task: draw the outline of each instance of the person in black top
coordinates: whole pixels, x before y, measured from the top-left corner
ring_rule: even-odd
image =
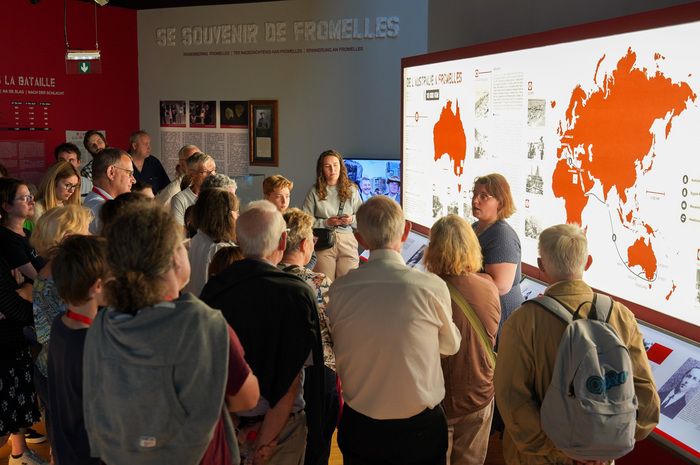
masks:
[[[0,254],[7,262],[11,269],[17,268],[26,278],[33,279],[46,262],[39,256],[29,242],[31,232],[23,227],[24,221],[34,215],[34,197],[30,193],[27,184],[14,178],[0,178]]]
[[[87,331],[98,310],[98,305],[103,305],[103,281],[107,279],[106,242],[102,237],[74,235],[69,237],[62,242],[51,264],[59,295],[66,303],[68,311],[53,321],[48,364],[48,387],[51,416],[50,426],[54,460],[59,465],[98,465],[101,459],[90,456],[90,449],[82,410],[83,396],[83,350]]]
[[[146,131],[135,131],[130,138],[130,148],[129,152],[132,158],[132,162],[134,167],[134,176],[137,181],[151,185],[153,193],[157,195],[161,189],[165,188],[171,182],[159,159],[151,155],[151,137]]]
[[[40,419],[32,377],[32,360],[28,345],[23,333],[23,327],[33,325],[33,316],[31,299],[32,285],[28,283],[18,284],[17,275],[4,258],[0,257],[0,397],[2,404],[0,411],[0,444],[4,444],[8,435],[11,435],[11,456],[9,463],[43,464],[44,462],[27,447],[23,428],[27,428]]]

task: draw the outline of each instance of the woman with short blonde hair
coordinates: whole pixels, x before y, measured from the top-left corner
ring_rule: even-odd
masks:
[[[65,237],[72,235],[87,235],[89,225],[92,220],[92,213],[87,209],[79,205],[73,204],[58,208],[54,208],[46,212],[37,222],[30,241],[40,255],[48,259],[48,263],[42,268],[34,280],[34,284],[32,293],[33,301],[34,324],[36,333],[36,339],[43,346],[36,360],[34,377],[40,399],[45,409],[45,416],[50,419],[51,414],[48,402],[48,353],[52,324],[55,318],[64,314],[67,309],[65,302],[60,297],[54,280],[51,261],[56,249]]]
[[[449,215],[438,220],[431,229],[429,244],[424,255],[426,270],[437,274],[447,283],[452,295],[452,317],[462,336],[459,352],[441,360],[446,392],[443,404],[448,422],[448,450],[447,465],[484,464],[494,408],[494,388],[493,381],[494,367],[490,360],[490,352],[495,344],[500,316],[500,303],[497,289],[493,282],[477,273],[481,267],[481,251],[477,237],[467,221],[456,215]],[[484,334],[485,340],[479,336],[480,331]]]

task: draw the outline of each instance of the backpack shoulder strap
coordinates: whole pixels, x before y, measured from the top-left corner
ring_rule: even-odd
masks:
[[[593,300],[593,307],[595,310],[595,316],[598,321],[604,322],[608,322],[612,311],[613,303],[613,299],[607,295],[598,293],[594,293]],[[588,314],[590,318],[592,312]]]
[[[558,317],[565,325],[569,325],[573,320],[573,315],[556,299],[546,295],[541,295],[528,301],[537,304],[551,313]]]

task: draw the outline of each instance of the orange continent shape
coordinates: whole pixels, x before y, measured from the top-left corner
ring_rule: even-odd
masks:
[[[582,225],[582,212],[588,202],[588,196],[585,195],[584,189],[581,184],[580,173],[577,177],[577,182],[572,181],[575,173],[570,168],[565,158],[560,158],[557,163],[554,169],[552,186],[555,197],[564,199],[567,216],[566,222]]]
[[[647,280],[651,280],[654,278],[657,268],[657,260],[650,241],[645,242],[644,238],[639,238],[627,249],[628,259],[628,265],[630,268],[634,266],[640,266],[644,272]]]
[[[447,101],[441,112],[438,122],[434,126],[433,130],[434,150],[434,160],[440,159],[444,154],[448,154],[453,163],[453,168],[454,172],[457,177],[461,176],[463,171],[466,156],[467,144],[463,125],[460,116],[460,110],[458,102],[456,104],[456,112],[452,113],[452,101]]]
[[[592,177],[600,181],[605,199],[613,186],[623,202],[627,202],[627,190],[635,185],[637,178],[636,167],[651,150],[654,143],[654,136],[651,131],[652,124],[658,119],[669,118],[666,131],[670,131],[672,120],[687,110],[687,101],[695,101],[696,95],[686,82],[675,83],[658,71],[649,77],[645,69],[635,68],[636,54],[629,48],[627,54],[619,60],[615,69],[596,90],[588,94],[579,86],[574,89],[565,116],[567,129],[561,134],[562,146],[568,146],[573,154],[573,147],[584,147],[584,152],[577,155],[583,170],[587,170]],[[562,153],[561,146],[558,153]]]

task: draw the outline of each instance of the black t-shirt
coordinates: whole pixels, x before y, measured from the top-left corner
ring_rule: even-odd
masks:
[[[156,194],[170,183],[170,180],[161,163],[155,156],[149,155],[144,161],[141,172],[138,170],[134,164],[134,178],[138,181],[150,184],[152,187],[153,193]]]
[[[57,465],[96,465],[100,463],[99,459],[90,457],[90,448],[84,421],[82,404],[83,400],[83,356],[84,346],[87,329],[69,329],[59,316],[54,321],[52,325],[48,365],[49,403],[52,421],[50,422],[53,451]]]
[[[31,234],[30,230],[24,229],[25,236],[20,235],[4,226],[0,226],[0,253],[12,270],[27,263],[31,263],[38,273],[45,264],[45,260],[37,255],[36,251],[29,243],[29,239]]]

